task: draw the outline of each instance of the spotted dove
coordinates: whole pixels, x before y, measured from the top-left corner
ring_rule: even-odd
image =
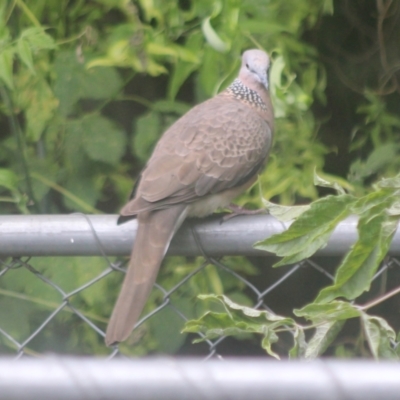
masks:
[[[225,207],[239,194],[251,186],[257,178],[257,174],[266,162],[272,141],[273,127],[273,111],[268,89],[269,57],[261,50],[249,50],[243,53],[241,68],[238,76],[228,88],[214,97],[194,107],[177,121],[163,134],[155,148],[136,185],[132,199],[123,207],[120,217],[137,216],[138,230],[126,276],[106,331],[106,344],[111,345],[125,340],[130,334],[142,311],[154,283],[163,258],[175,233],[187,217],[203,217],[212,213],[219,207]]]

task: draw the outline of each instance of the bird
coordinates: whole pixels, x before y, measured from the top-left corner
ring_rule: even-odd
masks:
[[[195,106],[169,127],[160,138],[135,184],[131,199],[120,211],[120,221],[137,217],[137,232],[125,278],[107,327],[105,341],[108,347],[128,339],[142,312],[172,238],[186,218],[207,216],[231,203],[233,199],[253,185],[266,162],[272,145],[274,126],[273,108],[269,92],[268,70],[271,62],[265,51],[251,48],[242,54],[241,65],[237,78],[224,90],[215,96]]]

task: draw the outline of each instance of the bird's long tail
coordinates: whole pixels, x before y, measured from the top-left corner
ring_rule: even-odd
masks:
[[[143,309],[157,276],[160,265],[172,238],[186,217],[186,205],[182,204],[165,209],[138,214],[138,229],[127,272],[118,298],[111,316],[106,333],[105,341],[108,346],[124,340],[129,336],[135,325]]]

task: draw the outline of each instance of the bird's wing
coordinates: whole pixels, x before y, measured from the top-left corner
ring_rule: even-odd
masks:
[[[161,209],[177,203],[190,203],[206,195],[218,193],[242,185],[256,174],[262,166],[266,158],[272,142],[272,132],[268,123],[251,107],[237,100],[218,96],[193,108],[166,131],[158,143],[141,176],[136,192],[135,198],[128,203],[121,212],[122,215],[133,215],[144,210]]]

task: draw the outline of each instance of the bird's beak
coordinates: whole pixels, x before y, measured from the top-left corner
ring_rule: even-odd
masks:
[[[261,82],[266,89],[268,90],[269,88],[268,76],[266,72],[264,72],[261,76]]]

